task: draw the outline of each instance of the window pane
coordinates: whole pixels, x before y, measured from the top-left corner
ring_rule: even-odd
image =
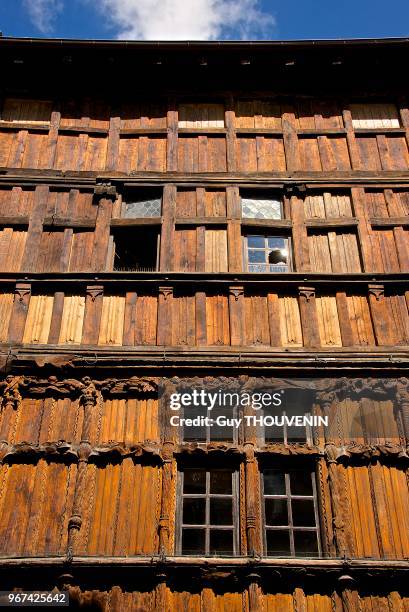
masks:
[[[206,474],[205,470],[187,469],[184,472],[184,484],[183,489],[184,493],[189,494],[201,494],[206,492]]]
[[[206,427],[198,425],[190,426],[183,425],[183,439],[186,441],[206,441]],[[198,416],[207,417],[207,410],[206,406],[199,406],[194,408],[194,413],[192,409],[185,409],[185,414],[183,415],[187,418],[194,418]]]
[[[215,422],[211,428],[210,426],[210,439],[214,440],[233,441],[233,427],[230,427],[219,425]],[[231,406],[219,406],[215,405],[210,415],[215,421],[218,416],[223,416],[227,418],[233,418],[234,414],[234,408]]]
[[[294,536],[295,552],[297,556],[318,556],[318,548],[317,533],[314,531],[294,531]]]
[[[232,510],[232,498],[222,499],[214,498],[210,498],[210,523],[213,525],[232,525],[233,521]]]
[[[281,526],[288,525],[287,499],[281,499],[265,498],[265,516],[266,524],[272,526]]]
[[[265,264],[249,264],[248,267],[248,271],[250,272],[259,273],[263,273],[273,271],[275,270],[269,269],[273,267],[268,264],[264,263]]]
[[[233,554],[233,530],[210,530],[210,554],[231,555]]]
[[[290,473],[290,485],[291,495],[300,495],[313,496],[312,477],[310,471],[297,470]]]
[[[205,554],[205,530],[201,529],[183,529],[182,536],[182,553],[195,555],[196,554]]]
[[[285,495],[285,477],[284,473],[274,470],[264,470],[264,495]]]
[[[265,246],[265,240],[264,236],[254,235],[249,235],[251,236],[247,236],[247,241],[249,249],[250,248],[264,248]]]
[[[286,249],[287,247],[287,239],[282,237],[271,237],[271,236],[267,238],[268,247],[274,249],[272,248],[279,249]]]
[[[314,505],[313,500],[302,500],[292,499],[292,508],[293,522],[294,526],[300,526],[304,527],[311,526],[315,526],[315,520]]]
[[[242,198],[242,214],[243,218],[254,218],[277,219],[282,219],[281,210],[281,202],[277,200],[271,199],[247,198]]]
[[[254,263],[264,263],[266,260],[266,252],[263,250],[249,250],[248,253],[248,258],[249,262]]]
[[[286,264],[288,259],[288,253],[283,249],[272,249],[268,254],[268,260],[270,264]]]
[[[267,542],[267,554],[273,556],[281,555],[283,556],[291,554],[290,549],[290,545],[289,530],[267,530],[266,536]]]
[[[159,217],[161,214],[161,198],[156,198],[154,199],[149,199],[124,203],[122,210],[122,217],[127,218]]]
[[[212,470],[210,473],[210,493],[215,494],[232,494],[232,472],[228,470]]]
[[[205,513],[206,499],[196,499],[184,498],[183,503],[183,524],[189,524],[196,525],[205,524]]]

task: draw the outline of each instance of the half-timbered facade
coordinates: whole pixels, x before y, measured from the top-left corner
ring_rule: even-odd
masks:
[[[0,567],[2,589],[69,589],[73,606],[104,610],[172,611],[408,611],[409,503],[408,477],[409,381],[407,374],[409,335],[409,99],[402,69],[409,56],[408,40],[235,43],[139,43],[0,39],[2,73],[0,123]],[[193,432],[170,426],[169,394],[190,386],[233,389],[238,384],[254,389],[286,390],[286,410],[333,416],[333,428],[278,431],[252,424],[212,431],[204,425]],[[300,395],[301,380],[317,392]]]

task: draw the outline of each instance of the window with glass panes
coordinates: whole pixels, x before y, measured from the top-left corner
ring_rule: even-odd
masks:
[[[285,444],[300,443],[313,443],[314,432],[313,427],[308,424],[304,427],[297,426],[291,424],[291,419],[300,416],[310,417],[313,413],[313,397],[303,388],[300,389],[287,389],[282,393],[281,400],[281,405],[277,407],[272,406],[263,408],[263,416],[269,416],[281,419],[283,424],[273,425],[266,424],[260,428],[259,438],[266,443],[275,442],[280,442]]]
[[[263,219],[282,219],[282,204],[280,200],[271,196],[270,194],[260,193],[261,194],[253,193],[241,192],[242,218]]]
[[[183,425],[183,440],[187,442],[209,443],[213,441],[236,442],[238,437],[238,428],[231,426],[217,424],[217,417],[222,416],[228,419],[237,418],[239,411],[238,407],[231,405],[218,405],[217,401],[210,412],[205,404],[184,411],[184,416],[194,420],[199,416],[203,418],[204,425]],[[204,421],[207,417],[209,421]]]
[[[275,469],[264,469],[262,476],[262,486],[264,501],[264,535],[265,555],[275,557],[318,557],[321,552],[315,475],[310,468],[285,470]]]
[[[120,217],[129,219],[146,218],[157,218],[161,216],[162,210],[162,190],[157,188],[149,187],[143,187],[136,189],[130,189],[125,192],[123,196],[120,213]]]
[[[290,259],[289,240],[287,237],[255,234],[244,236],[245,244],[245,250],[244,254],[247,271],[259,273],[267,272],[278,273],[284,273],[290,271]]]
[[[179,484],[180,489],[178,514],[179,520],[178,554],[186,555],[233,556],[238,554],[238,472],[228,469],[216,468],[212,469],[187,467],[179,472],[180,477]]]

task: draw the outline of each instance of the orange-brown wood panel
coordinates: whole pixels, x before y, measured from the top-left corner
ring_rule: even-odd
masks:
[[[157,553],[157,531],[160,507],[157,502],[160,490],[161,476],[160,469],[154,466],[135,464],[131,458],[126,458],[120,464],[101,467],[90,464],[87,469],[86,488],[88,494],[84,498],[82,511],[83,521],[78,540],[78,548],[74,554],[91,555],[110,555],[129,556],[141,554],[150,555]]]
[[[72,483],[75,473],[76,465],[68,466],[61,463],[47,463],[44,459],[35,464],[24,463],[12,465],[2,465],[0,469],[1,477],[1,509],[0,536],[1,548],[4,555],[17,556],[33,556],[64,555],[67,541],[68,525],[68,520],[72,503]]]

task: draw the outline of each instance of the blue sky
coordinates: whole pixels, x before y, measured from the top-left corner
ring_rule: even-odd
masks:
[[[278,39],[409,36],[409,4],[408,0],[329,0],[0,0],[0,28],[5,36],[78,38],[178,39],[231,39],[266,38]]]

